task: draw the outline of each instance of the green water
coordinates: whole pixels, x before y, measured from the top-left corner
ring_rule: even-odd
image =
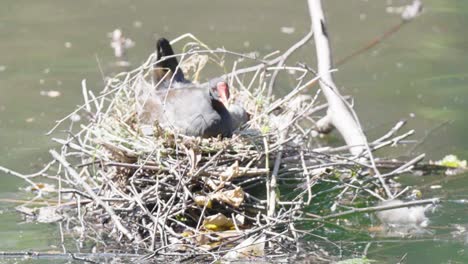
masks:
[[[189,31],[213,47],[223,46],[228,49],[240,52],[258,51],[262,55],[278,49],[283,51],[307,32],[309,20],[305,1],[291,0],[287,1],[271,0],[212,1],[88,0],[77,1],[63,0],[1,0],[0,5],[0,164],[25,173],[37,170],[49,157],[47,150],[54,146],[44,134],[55,121],[82,103],[80,82],[85,77],[90,88],[99,91],[102,81],[98,60],[106,76],[117,70],[111,64],[114,60],[106,34],[119,27],[137,43],[129,52],[129,60],[135,65],[143,61],[153,49],[155,39],[161,35],[171,39]],[[338,69],[337,82],[344,92],[354,96],[357,111],[369,137],[374,138],[385,132],[393,123],[402,118],[409,119],[408,129],[415,128],[417,133],[414,139],[425,137],[425,142],[412,151],[411,147],[399,151],[389,150],[385,155],[409,155],[424,152],[431,158],[439,159],[449,152],[468,159],[468,141],[465,137],[468,126],[468,46],[467,28],[468,22],[468,2],[459,0],[427,0],[425,13],[375,49],[356,58]],[[467,234],[452,237],[450,226],[454,224],[466,225],[468,221],[468,208],[464,205],[446,203],[431,216],[433,235],[422,238],[393,241],[376,238],[369,250],[369,257],[394,264],[406,254],[406,263],[468,263]],[[398,22],[398,16],[386,14],[387,1],[331,0],[325,2],[335,58],[339,59],[359,48]],[[56,225],[23,223],[11,203],[0,203],[0,251],[52,251],[60,249]],[[467,199],[468,178],[464,176],[449,177],[441,175],[408,179],[410,183],[421,188],[425,197],[437,196],[452,199]],[[1,174],[0,199],[23,199],[23,194],[17,190],[26,185],[22,181],[11,176]],[[290,60],[293,65],[297,59],[314,65],[313,45],[307,45]],[[59,90],[62,96],[56,98],[41,96],[40,91]],[[295,27],[292,34],[281,33],[281,27]],[[431,190],[430,184],[441,184],[443,189]],[[286,82],[281,82],[277,89],[287,89]],[[405,1],[392,1],[396,6]]]

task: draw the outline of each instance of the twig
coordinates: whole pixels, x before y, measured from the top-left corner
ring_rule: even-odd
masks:
[[[300,40],[289,48],[287,51],[280,56],[281,60],[277,63],[277,67],[282,67],[285,63],[285,62],[291,54],[292,54],[298,49],[304,45],[311,39],[313,35],[313,32],[312,27],[307,34]],[[272,94],[273,90],[279,71],[277,68],[272,74],[272,76],[268,85],[268,89],[267,98],[270,98]]]
[[[322,128],[329,127],[329,121],[339,131],[348,145],[355,146],[349,149],[355,155],[359,154],[364,151],[363,147],[367,142],[366,138],[359,127],[349,110],[343,101],[335,85],[330,72],[332,68],[331,59],[331,54],[324,14],[322,9],[321,0],[308,0],[309,11],[311,18],[314,35],[316,51],[318,62],[318,73],[321,77],[320,82],[320,86],[326,98],[329,105],[326,118],[319,121],[317,125]]]
[[[71,166],[65,159],[65,158],[61,156],[54,150],[49,150],[50,153],[59,163],[63,165],[73,179],[86,190],[87,193],[92,197],[95,202],[104,208],[109,215],[113,221],[118,230],[122,232],[130,241],[134,241],[134,236],[121,224],[120,219],[115,213],[113,209],[104,202],[95,194],[93,190],[79,175]]]

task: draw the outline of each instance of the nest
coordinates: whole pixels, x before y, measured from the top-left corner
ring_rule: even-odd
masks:
[[[68,233],[89,242],[99,253],[113,248],[115,253],[133,251],[154,256],[170,256],[185,258],[195,256],[234,259],[259,256],[287,256],[304,248],[302,237],[310,234],[311,225],[323,226],[320,221],[330,216],[336,206],[354,201],[372,201],[384,191],[378,179],[369,174],[368,166],[362,166],[365,156],[354,157],[339,151],[347,148],[322,148],[318,142],[313,131],[313,125],[326,105],[319,105],[318,94],[308,96],[300,92],[310,87],[316,78],[306,67],[283,67],[296,83],[294,89],[286,96],[273,100],[265,94],[271,71],[280,70],[266,66],[258,67],[252,74],[241,76],[235,68],[227,75],[235,98],[251,115],[251,120],[229,138],[198,138],[175,134],[156,125],[151,127],[153,134],[143,133],[143,127],[138,121],[138,84],[152,74],[156,56],[152,55],[145,63],[133,71],[121,73],[110,79],[99,96],[95,96],[83,86],[85,104],[59,122],[57,127],[69,121],[71,125],[66,138],[53,140],[63,145],[60,152],[50,151],[60,166],[52,178],[58,181],[59,190],[58,205],[54,207],[61,221],[65,222]],[[223,58],[218,54],[234,54],[223,50],[202,50],[206,46],[192,43],[182,57],[181,65],[186,74],[197,80],[207,62],[223,65]],[[311,254],[318,260],[328,260],[327,254],[316,246]],[[75,129],[77,122],[73,121],[77,114],[89,117],[90,122],[81,124],[79,129]],[[302,228],[305,220],[309,221],[308,228]],[[383,139],[378,142],[380,146],[387,142]],[[391,172],[396,175],[405,170]]]

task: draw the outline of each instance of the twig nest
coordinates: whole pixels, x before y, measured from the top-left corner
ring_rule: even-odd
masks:
[[[369,188],[379,188],[383,185],[361,166],[366,160],[354,162],[350,156],[319,152],[319,144],[311,136],[310,124],[318,121],[317,112],[311,111],[317,97],[300,96],[302,84],[311,71],[305,69],[294,90],[284,97],[276,100],[265,98],[265,89],[270,81],[264,62],[251,79],[242,84],[243,77],[235,76],[229,81],[240,88],[232,94],[244,99],[243,106],[251,113],[250,120],[231,138],[200,138],[183,136],[152,122],[140,122],[154,119],[153,105],[143,105],[140,97],[155,87],[142,91],[137,90],[138,84],[153,73],[154,57],[150,57],[147,62],[131,72],[123,72],[109,80],[101,95],[84,101],[89,102],[73,113],[93,118],[88,124],[83,123],[77,133],[55,141],[63,145],[61,155],[54,151],[54,158],[63,166],[59,173],[56,186],[68,185],[75,190],[70,202],[76,205],[68,210],[66,217],[69,230],[78,230],[80,238],[89,237],[91,241],[102,241],[102,233],[116,244],[116,248],[156,254],[177,253],[179,257],[208,256],[207,252],[217,260],[227,251],[225,259],[238,259],[262,256],[269,251],[284,257],[287,253],[296,254],[301,247],[297,242],[301,235],[294,222],[303,219],[304,214],[325,218],[324,212],[330,212],[329,196],[337,206],[347,199],[352,204],[356,196],[369,198],[369,193],[378,196],[377,191]],[[427,225],[423,207],[396,209],[378,213],[378,218],[388,226]],[[185,59],[193,57],[184,69],[194,73],[186,74],[197,80],[201,69],[208,62],[204,54],[195,56],[193,51],[183,55]],[[43,222],[59,221],[54,208],[43,209]],[[213,52],[208,60],[223,65],[222,58]],[[24,214],[36,215],[34,211],[22,210]],[[293,188],[279,186],[284,182]],[[315,212],[303,212],[313,207]],[[338,148],[325,149],[339,152]],[[348,188],[360,184],[359,188]],[[60,121],[53,130],[64,122]],[[45,192],[38,187],[38,193]],[[388,203],[402,203],[397,200]]]

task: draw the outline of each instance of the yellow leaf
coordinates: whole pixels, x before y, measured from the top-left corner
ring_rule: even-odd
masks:
[[[219,201],[221,201],[234,207],[237,208],[243,203],[244,197],[244,191],[239,187],[237,187],[233,190],[226,191],[220,192],[218,192],[213,195],[213,199],[215,199]]]
[[[202,207],[206,206],[208,208],[212,208],[212,200],[210,199],[206,196],[200,195],[198,195],[194,197],[194,201],[197,205]]]
[[[206,229],[214,231],[222,231],[231,229],[234,225],[232,220],[228,218],[224,215],[222,213],[218,213],[218,214],[206,217],[204,221],[203,220],[203,225]]]

